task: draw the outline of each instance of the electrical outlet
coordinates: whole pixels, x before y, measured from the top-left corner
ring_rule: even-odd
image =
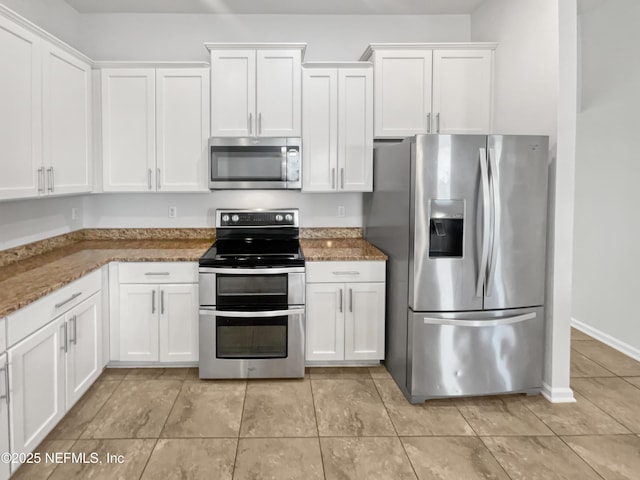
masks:
[[[78,208],[75,208],[75,207],[71,209],[71,219],[73,220],[77,220],[78,216]]]
[[[169,218],[176,218],[177,216],[177,207],[175,206],[170,206],[169,209],[169,215],[168,213]]]
[[[345,207],[343,206],[338,206],[338,211],[337,216],[340,217],[345,217]]]

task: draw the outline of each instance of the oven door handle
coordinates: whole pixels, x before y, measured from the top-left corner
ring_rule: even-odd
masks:
[[[236,275],[257,275],[274,274],[297,273],[304,273],[305,271],[304,267],[267,268],[229,268],[207,267],[199,267],[199,273],[211,273]]]
[[[297,309],[280,310],[258,311],[233,311],[211,310],[200,309],[199,311],[200,315],[209,316],[220,316],[238,318],[265,318],[289,315],[298,315],[303,314],[306,312],[302,307]]]

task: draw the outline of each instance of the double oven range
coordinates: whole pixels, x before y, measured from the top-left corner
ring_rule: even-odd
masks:
[[[216,243],[199,259],[199,344],[200,348],[199,377],[205,379],[242,378],[299,378],[304,376],[304,329],[305,279],[304,258],[299,243],[298,209],[264,210],[225,210],[216,210]]]

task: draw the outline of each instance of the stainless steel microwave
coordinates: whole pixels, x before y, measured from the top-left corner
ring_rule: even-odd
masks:
[[[228,138],[224,137],[212,137],[209,141],[209,173],[208,184],[210,190],[227,189],[301,189],[301,139],[297,137],[283,138],[267,138],[245,137]]]

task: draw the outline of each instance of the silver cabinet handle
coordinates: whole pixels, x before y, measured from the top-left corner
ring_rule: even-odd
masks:
[[[341,189],[344,189],[344,168],[339,169],[341,170]]]
[[[431,113],[428,113],[427,116],[427,133],[431,133]]]
[[[156,305],[155,307],[156,301],[156,292],[154,289],[152,292],[152,296],[151,309],[152,307],[151,313],[154,314],[156,310]]]
[[[332,274],[335,275],[350,275],[348,276],[358,275],[361,273],[357,271],[333,271]]]
[[[64,351],[66,354],[68,351],[68,331],[67,322],[64,322],[61,326],[62,333],[61,334],[62,339],[61,340],[61,345],[60,349]]]
[[[77,344],[77,315],[73,315],[73,316],[69,321],[73,328],[72,329],[73,337],[70,337],[69,342],[70,343],[75,344],[73,345]]]
[[[44,177],[44,167],[40,167],[37,171],[38,173],[38,193],[45,193],[45,189],[44,182],[45,184]]]
[[[343,290],[341,287],[340,291],[339,300],[339,312],[342,313],[343,311]]]
[[[170,272],[147,272],[143,275],[148,276],[166,276],[170,275]]]
[[[252,135],[253,132],[252,123],[253,125],[252,112],[249,112],[248,119],[248,131],[249,135]]]
[[[0,368],[0,372],[4,373],[5,395],[0,395],[0,399],[6,399],[6,402],[8,406],[10,403],[10,388],[9,381],[8,364],[5,363],[4,367]]]
[[[161,188],[161,172],[160,168],[157,168],[156,175],[156,187],[159,191]]]
[[[349,312],[353,312],[353,291],[350,287],[349,292]]]
[[[262,116],[260,111],[258,114],[258,134],[262,134]]]
[[[47,188],[49,192],[53,193],[54,191],[53,180],[54,182],[53,175],[53,167],[50,167],[46,169],[47,175],[47,180],[48,188]]]
[[[55,309],[57,309],[70,302],[78,297],[82,295],[82,292],[78,292],[73,294],[69,297],[69,298],[59,303],[55,304]]]
[[[161,308],[161,314],[163,314],[165,313],[164,298],[164,290],[161,290],[160,294],[161,294],[160,300]]]
[[[335,184],[336,176],[335,178],[336,170],[335,168],[332,168],[331,179],[331,189],[335,189]]]
[[[152,188],[152,170],[150,167],[148,170],[148,189],[151,190]]]
[[[436,116],[436,122],[437,128],[436,133],[440,133],[440,113],[437,113]]]

